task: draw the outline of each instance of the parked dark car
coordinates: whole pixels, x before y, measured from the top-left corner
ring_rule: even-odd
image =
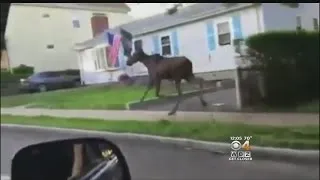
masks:
[[[26,79],[20,79],[20,83],[21,87],[20,90],[30,92],[45,92],[45,91],[61,89],[68,88],[77,87],[81,85],[80,76],[80,71],[78,70],[66,70],[64,71],[49,71],[36,73],[30,76]]]

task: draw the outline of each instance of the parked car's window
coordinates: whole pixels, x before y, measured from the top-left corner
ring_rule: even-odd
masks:
[[[59,76],[59,73],[55,72],[40,72],[42,73],[38,73],[33,76],[38,77],[45,78],[48,77],[55,77]]]
[[[47,72],[46,75],[46,77],[57,77],[61,75],[61,73],[57,72]]]
[[[40,78],[44,76],[44,73],[36,73],[34,74],[29,77],[30,79],[35,78]]]
[[[80,74],[80,70],[66,70],[65,73],[67,75],[75,76],[79,76]]]

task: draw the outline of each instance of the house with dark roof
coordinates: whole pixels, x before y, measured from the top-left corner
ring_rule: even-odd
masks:
[[[314,29],[319,20],[319,12],[315,8],[311,10],[315,5],[311,3],[299,3],[299,7],[293,7],[285,6],[280,3],[198,3],[179,9],[176,13],[170,14],[164,13],[138,20],[113,28],[113,31],[117,31],[120,27],[130,32],[134,37],[133,49],[138,46],[142,48],[148,54],[159,53],[165,56],[187,56],[193,63],[193,68],[196,73],[206,79],[217,79],[234,78],[234,71],[239,64],[236,59],[235,43],[241,41],[251,35],[266,31],[277,30],[295,30],[298,26],[308,30]],[[136,76],[148,74],[146,68],[141,64],[136,64],[130,72]],[[95,43],[103,42],[104,34],[100,36],[82,43],[82,46],[95,46]]]

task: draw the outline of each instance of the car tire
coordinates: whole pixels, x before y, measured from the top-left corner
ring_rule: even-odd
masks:
[[[43,84],[40,84],[38,87],[38,91],[41,92],[46,92],[47,90],[47,86]]]
[[[80,87],[82,85],[80,81],[74,81],[74,87]]]

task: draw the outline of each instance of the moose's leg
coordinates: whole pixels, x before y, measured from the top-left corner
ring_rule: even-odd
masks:
[[[160,95],[161,83],[162,80],[161,79],[157,77],[156,79],[155,77],[155,96],[159,98],[164,97],[164,95]]]
[[[176,89],[178,94],[178,98],[176,103],[172,110],[167,114],[169,115],[174,115],[178,109],[182,99],[181,83],[181,80],[176,80],[175,83]]]
[[[206,106],[209,104],[204,100],[203,93],[203,86],[204,80],[202,78],[198,77],[192,77],[188,79],[187,78],[187,82],[194,84],[199,84],[200,90],[199,98],[202,105],[202,106]]]
[[[149,79],[149,81],[147,87],[147,88],[144,93],[141,99],[140,98],[140,102],[143,102],[149,91],[152,89],[153,85],[153,81],[150,77]]]

